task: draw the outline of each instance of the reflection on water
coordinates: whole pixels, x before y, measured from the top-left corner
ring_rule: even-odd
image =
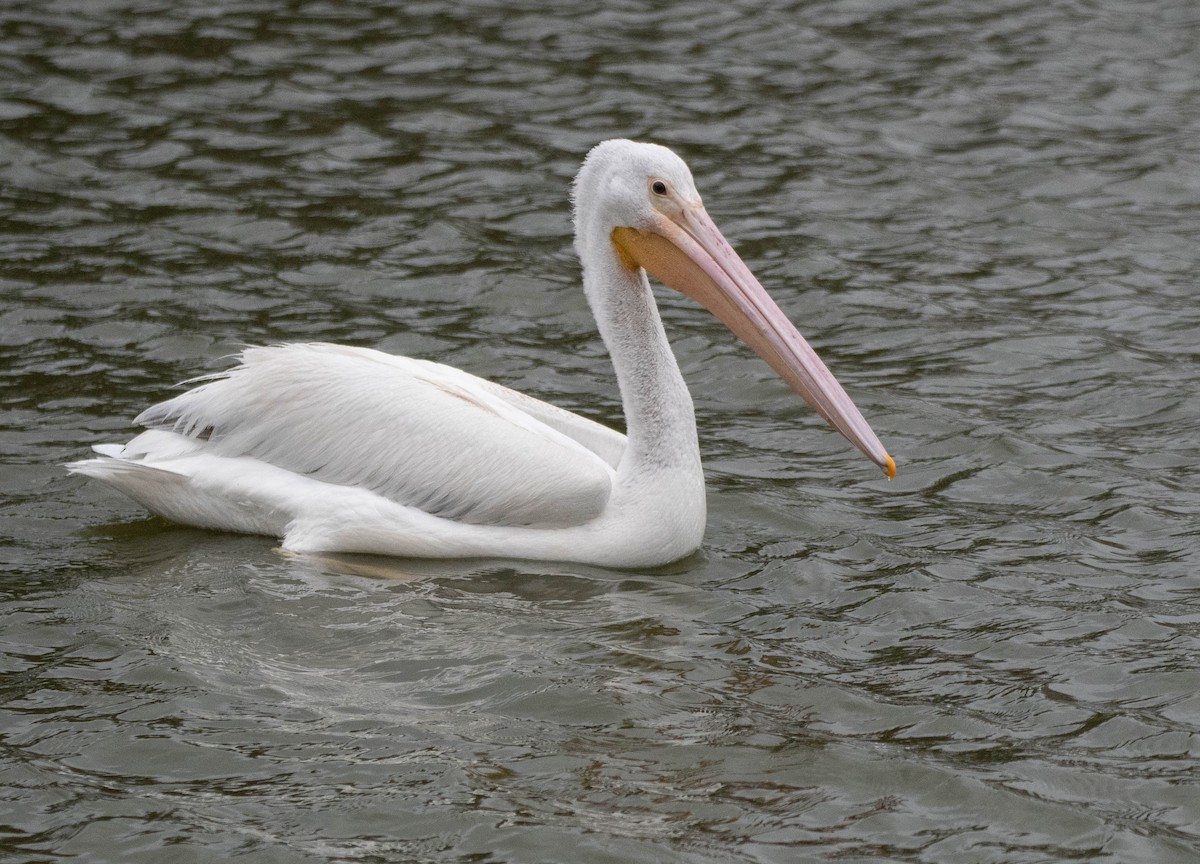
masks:
[[[526,4],[175,3],[8,2],[0,19],[0,347],[8,386],[0,406],[4,543],[1,858],[114,860],[651,860],[1192,861],[1200,849],[1195,783],[1200,745],[1200,542],[1197,265],[1200,99],[1193,4],[955,3],[653,4],[661,8]],[[901,465],[889,485],[687,299],[662,295],[663,314],[696,400],[710,487],[710,526],[701,554],[645,574],[497,561],[424,562],[280,556],[269,541],[173,528],[57,468],[99,441],[125,439],[134,414],[242,343],[321,338],[440,359],[619,425],[615,384],[579,291],[569,236],[568,182],[587,147],[612,134],[661,141],[689,160],[714,218],[847,386]]]

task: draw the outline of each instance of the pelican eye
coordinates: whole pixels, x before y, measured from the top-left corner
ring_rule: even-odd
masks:
[[[667,184],[661,180],[654,180],[651,184],[651,190],[658,195],[666,195],[668,191]]]

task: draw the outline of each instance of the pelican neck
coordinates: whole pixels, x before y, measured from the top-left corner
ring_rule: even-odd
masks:
[[[604,242],[590,245],[583,276],[584,287],[603,341],[609,353],[620,389],[629,443],[620,469],[624,471],[636,467],[643,471],[652,466],[699,468],[698,446],[692,400],[666,336],[655,300],[643,269],[629,269],[621,261],[607,236]]]

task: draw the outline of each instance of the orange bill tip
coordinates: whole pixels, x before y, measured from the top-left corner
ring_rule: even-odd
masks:
[[[889,480],[894,479],[896,472],[896,468],[895,463],[892,457],[889,454],[886,459],[885,471]]]

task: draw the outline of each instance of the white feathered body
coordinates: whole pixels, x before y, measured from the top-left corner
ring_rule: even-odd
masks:
[[[580,560],[612,566],[642,566],[672,560],[693,550],[700,543],[704,521],[704,496],[698,456],[622,485],[618,477],[627,439],[613,429],[451,367],[362,348],[313,343],[247,348],[234,368],[199,380],[201,385],[146,410],[136,421],[150,429],[126,444],[96,447],[102,457],[71,464],[71,470],[105,481],[168,520],[200,527],[281,537],[285,548],[298,552],[345,551],[424,557],[496,556]],[[635,508],[608,506],[615,495],[638,498]]]

